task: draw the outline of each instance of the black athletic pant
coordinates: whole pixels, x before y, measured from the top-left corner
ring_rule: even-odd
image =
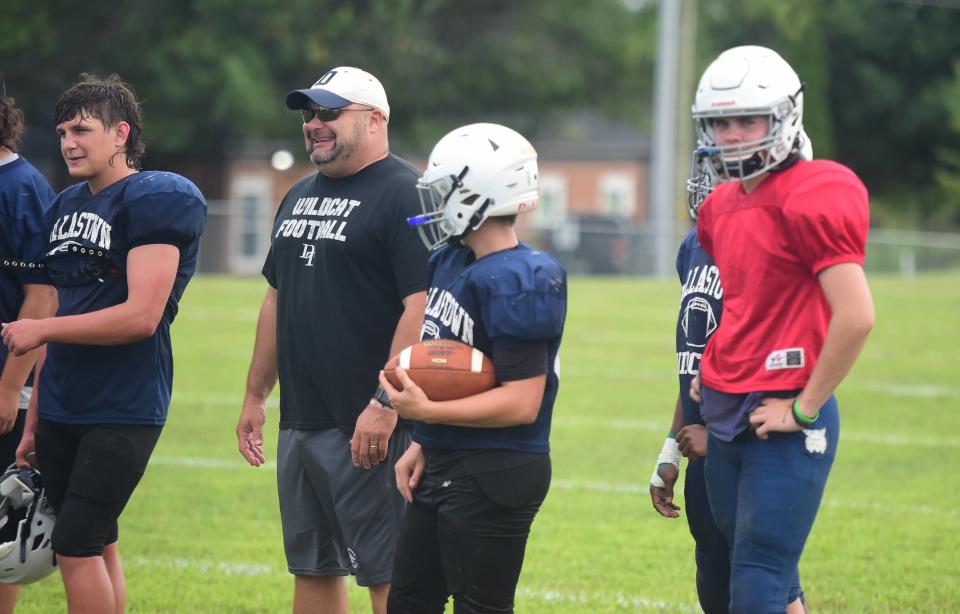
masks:
[[[414,494],[414,503],[407,508],[397,547],[388,606],[388,614],[442,614],[447,598],[453,595],[455,614],[510,613],[514,612],[514,598],[531,524],[549,488],[550,476],[550,457],[545,455],[535,461],[514,467],[448,479],[425,479]]]
[[[57,554],[78,557],[101,556],[105,546],[118,540],[118,518],[144,473],[150,456],[161,434],[162,426],[114,424],[79,425],[58,423],[40,419],[36,431],[36,446],[39,465],[47,498],[57,515],[52,537],[53,549]]]

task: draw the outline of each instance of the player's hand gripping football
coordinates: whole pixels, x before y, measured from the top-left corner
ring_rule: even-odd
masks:
[[[770,432],[796,432],[801,430],[802,428],[792,415],[793,398],[786,399],[769,397],[764,399],[761,403],[749,416],[750,427],[755,430],[756,436],[761,439],[767,439]]]
[[[382,406],[372,399],[358,417],[353,436],[350,443],[353,466],[369,469],[387,459],[389,441],[398,421],[397,411]]]
[[[395,465],[396,485],[401,494],[408,503],[413,503],[413,493],[419,484],[426,467],[426,461],[420,444],[413,442]]]
[[[389,397],[393,407],[402,418],[428,422],[430,404],[432,403],[423,390],[412,380],[404,369],[398,367],[395,372],[404,388],[401,392],[390,384],[382,370],[379,377],[381,385]]]

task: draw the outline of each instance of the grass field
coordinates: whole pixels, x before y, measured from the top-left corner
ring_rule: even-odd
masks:
[[[571,280],[568,324],[562,350],[561,388],[553,426],[554,485],[533,527],[517,598],[518,613],[697,612],[692,544],[684,519],[667,521],[652,510],[646,483],[668,425],[676,393],[673,350],[678,285],[672,282],[579,278]],[[853,374],[838,390],[843,422],[840,448],[821,510],[800,568],[812,613],[960,612],[960,376],[960,274],[910,278],[872,277],[878,323]],[[237,452],[234,431],[253,340],[256,317],[266,284],[259,279],[200,278],[188,290],[174,329],[176,383],[169,421],[144,479],[121,519],[121,547],[126,563],[130,612],[242,613],[289,612],[293,587],[282,552],[274,467],[249,468]],[[61,583],[54,577],[24,589],[18,613],[66,611]],[[275,402],[268,416],[267,451],[274,458],[277,416]],[[352,612],[370,612],[365,590],[351,589]]]

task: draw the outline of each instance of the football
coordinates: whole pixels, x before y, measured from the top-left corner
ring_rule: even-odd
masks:
[[[404,389],[394,370],[398,367],[405,369],[410,378],[423,390],[429,399],[436,401],[444,401],[463,398],[480,393],[495,387],[496,380],[492,361],[479,350],[471,346],[453,340],[441,339],[424,341],[406,348],[388,361],[384,368],[386,379],[398,390]]]

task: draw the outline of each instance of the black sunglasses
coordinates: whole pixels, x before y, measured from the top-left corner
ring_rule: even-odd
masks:
[[[308,123],[316,117],[322,122],[331,122],[339,118],[342,113],[346,111],[368,111],[373,110],[368,108],[358,109],[351,109],[341,108],[333,109],[321,107],[316,109],[310,108],[301,109],[302,118],[304,123]]]

